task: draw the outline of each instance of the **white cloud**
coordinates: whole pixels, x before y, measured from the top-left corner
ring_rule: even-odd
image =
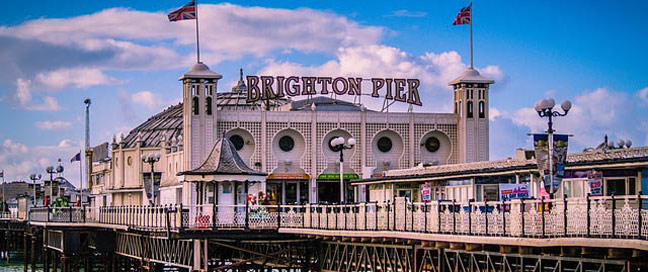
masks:
[[[56,165],[58,158],[61,158],[66,170],[64,176],[78,185],[78,163],[72,166],[69,162],[69,158],[78,152],[80,146],[75,146],[71,140],[64,140],[60,143],[56,145],[44,145],[29,147],[27,145],[8,139],[4,139],[0,148],[0,169],[4,169],[7,181],[14,180],[24,180],[29,181],[29,175],[35,173],[44,173],[47,166]]]
[[[37,111],[57,111],[62,109],[55,98],[50,96],[46,96],[44,97],[43,98],[43,103],[39,104],[28,105],[24,105],[24,108],[28,110]]]
[[[162,103],[160,99],[153,92],[147,91],[142,91],[130,95],[130,97],[133,103],[145,106],[150,109],[154,109]]]
[[[427,12],[419,11],[412,11],[404,9],[400,9],[402,10],[395,10],[390,13],[390,14],[383,16],[386,17],[402,17],[421,18],[427,16]]]
[[[60,89],[70,87],[85,88],[97,85],[106,85],[120,83],[117,79],[108,76],[98,69],[94,68],[66,68],[44,73],[39,73],[36,78],[40,84],[52,89]]]
[[[264,68],[258,73],[264,75],[294,75],[301,76],[305,75],[350,76],[356,76],[368,79],[374,77],[403,78],[417,78],[422,81],[419,90],[423,104],[423,109],[414,107],[415,110],[443,112],[452,111],[452,93],[446,84],[463,72],[467,66],[463,63],[460,55],[454,51],[439,53],[428,53],[419,57],[413,56],[397,48],[381,45],[370,45],[368,46],[346,47],[339,48],[334,59],[317,66],[306,66],[291,62],[278,62],[274,60],[268,60]],[[382,105],[382,99],[363,99],[363,103],[370,108],[379,110]],[[484,69],[503,78],[503,72],[496,66],[490,66]],[[393,107],[397,110],[405,110],[407,105],[395,103]],[[363,93],[370,93],[370,82],[363,84]],[[348,96],[342,99],[350,99]]]
[[[637,92],[637,96],[646,104],[648,104],[648,87],[642,89],[638,91]]]
[[[57,101],[54,97],[48,96],[43,97],[43,102],[40,104],[32,102],[31,86],[32,88],[32,81],[21,78],[16,79],[16,89],[15,98],[18,102],[18,106],[27,110],[36,111],[57,111],[61,109]]]
[[[492,122],[496,120],[496,119],[501,117],[502,115],[502,113],[496,108],[493,107],[489,109],[489,120]]]
[[[35,127],[45,130],[59,130],[68,128],[72,127],[72,123],[67,121],[39,121],[35,123]]]

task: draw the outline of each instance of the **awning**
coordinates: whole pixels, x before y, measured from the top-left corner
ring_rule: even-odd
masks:
[[[270,173],[272,174],[268,175],[267,180],[309,180],[310,178],[309,174],[303,173]]]

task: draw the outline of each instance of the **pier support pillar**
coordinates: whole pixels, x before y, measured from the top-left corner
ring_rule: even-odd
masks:
[[[208,244],[207,239],[194,239],[193,262],[193,271],[208,271]]]
[[[23,258],[24,272],[28,272],[28,247],[27,243],[28,239],[27,236],[27,232],[25,232],[23,236]]]

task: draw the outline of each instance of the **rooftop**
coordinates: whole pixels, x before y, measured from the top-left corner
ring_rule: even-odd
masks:
[[[236,150],[236,149],[229,139],[223,135],[214,145],[209,155],[201,165],[192,170],[179,173],[179,175],[212,175],[216,174],[233,175],[247,175],[266,176],[266,173],[258,172],[248,167]]]

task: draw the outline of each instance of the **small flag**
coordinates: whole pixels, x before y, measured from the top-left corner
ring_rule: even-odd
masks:
[[[76,161],[81,161],[81,154],[80,152],[78,153],[74,156],[71,158],[70,163],[72,163]]]
[[[185,20],[189,20],[196,19],[196,4],[195,0],[192,0],[192,1],[188,3],[179,9],[172,12],[168,14],[169,21],[174,22],[174,21]]]
[[[453,25],[470,24],[471,24],[471,12],[472,2],[470,5],[461,9],[459,13],[456,17],[453,23]]]
[[[0,178],[4,178],[4,170],[3,170],[1,171],[0,172]]]

